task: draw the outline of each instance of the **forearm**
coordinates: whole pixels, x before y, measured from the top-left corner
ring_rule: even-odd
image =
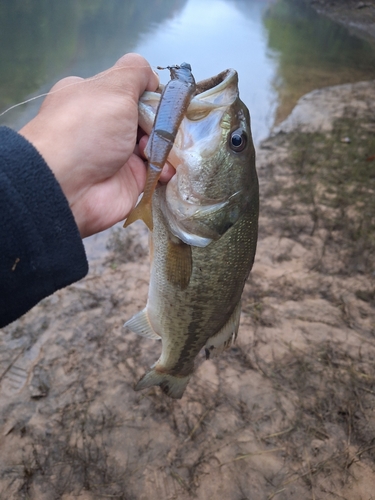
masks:
[[[66,199],[52,172],[38,152],[30,143],[18,134],[4,127],[0,127],[0,316],[0,327],[4,326],[17,318],[26,312],[43,298],[85,276],[88,266],[81,238],[73,216]]]

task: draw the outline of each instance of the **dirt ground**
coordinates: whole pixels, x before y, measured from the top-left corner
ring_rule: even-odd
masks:
[[[302,99],[290,118],[257,151],[261,193],[260,235],[255,265],[244,291],[240,331],[237,344],[216,360],[201,361],[182,400],[172,401],[155,388],[136,394],[131,387],[159,355],[160,343],[140,338],[122,329],[123,322],[145,305],[148,287],[147,234],[141,225],[113,232],[108,256],[95,264],[87,278],[46,299],[25,316],[5,329],[0,340],[0,499],[157,499],[224,498],[232,500],[337,499],[375,499],[375,292],[373,256],[375,252],[374,162],[375,154],[375,81],[315,91]],[[309,109],[309,119],[306,123],[300,107]]]
[[[302,98],[292,114],[258,150],[257,164],[261,191],[260,234],[255,266],[245,287],[239,336],[236,345],[217,359],[205,361],[203,353],[182,401],[169,400],[157,387],[136,394],[132,386],[159,356],[160,344],[125,331],[122,323],[146,304],[149,273],[147,235],[141,224],[112,233],[107,255],[96,260],[87,278],[45,299],[27,315],[4,329],[0,338],[0,499],[74,499],[173,500],[224,498],[230,500],[344,499],[349,500],[375,500],[375,174],[375,81],[318,90]]]

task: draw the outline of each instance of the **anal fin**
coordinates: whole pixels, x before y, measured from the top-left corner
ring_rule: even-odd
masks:
[[[219,354],[230,347],[235,340],[236,340],[239,326],[241,310],[241,301],[239,301],[234,310],[232,314],[226,324],[213,336],[208,339],[205,346],[206,359]]]
[[[148,310],[144,309],[136,314],[123,325],[128,328],[133,332],[139,335],[150,339],[161,340],[161,337],[153,329],[148,317],[147,311]]]

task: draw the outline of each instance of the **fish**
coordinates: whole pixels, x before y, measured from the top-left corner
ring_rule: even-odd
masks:
[[[181,65],[169,66],[165,68],[158,67],[158,69],[169,69],[170,73],[171,79],[163,89],[157,110],[152,130],[145,151],[145,155],[148,160],[147,176],[143,196],[140,202],[131,212],[127,218],[124,225],[125,228],[137,220],[141,218],[152,232],[153,227],[152,214],[152,196],[155,189],[169,153],[172,148],[179,127],[193,95],[196,89],[196,85],[190,64],[184,62]]]
[[[176,173],[167,184],[159,187],[154,191],[152,199],[153,231],[149,233],[151,268],[147,306],[126,322],[125,326],[132,331],[147,338],[161,340],[162,348],[160,357],[135,386],[136,391],[158,385],[164,393],[175,399],[181,399],[194,371],[197,356],[203,349],[207,358],[217,355],[232,345],[238,334],[241,310],[241,295],[254,261],[257,243],[259,204],[259,188],[255,162],[255,153],[251,132],[249,111],[239,96],[237,71],[228,69],[213,77],[199,82],[177,132],[168,160],[176,169]],[[139,124],[149,134],[161,94],[146,92],[139,102]]]

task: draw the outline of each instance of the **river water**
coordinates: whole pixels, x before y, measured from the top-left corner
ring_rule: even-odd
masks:
[[[375,46],[350,34],[348,30],[317,14],[300,0],[149,0],[145,3],[134,0],[63,0],[2,0],[0,4],[0,112],[45,92],[58,80],[66,75],[90,76],[109,67],[124,53],[134,51],[143,54],[155,68],[185,61],[191,63],[196,80],[211,76],[229,67],[235,68],[239,72],[241,97],[250,110],[254,140],[256,145],[268,135],[273,125],[287,116],[299,98],[305,93],[319,87],[375,78]],[[0,115],[0,123],[18,129],[38,112],[42,99],[35,99]],[[160,72],[161,81],[165,83],[170,73]]]

